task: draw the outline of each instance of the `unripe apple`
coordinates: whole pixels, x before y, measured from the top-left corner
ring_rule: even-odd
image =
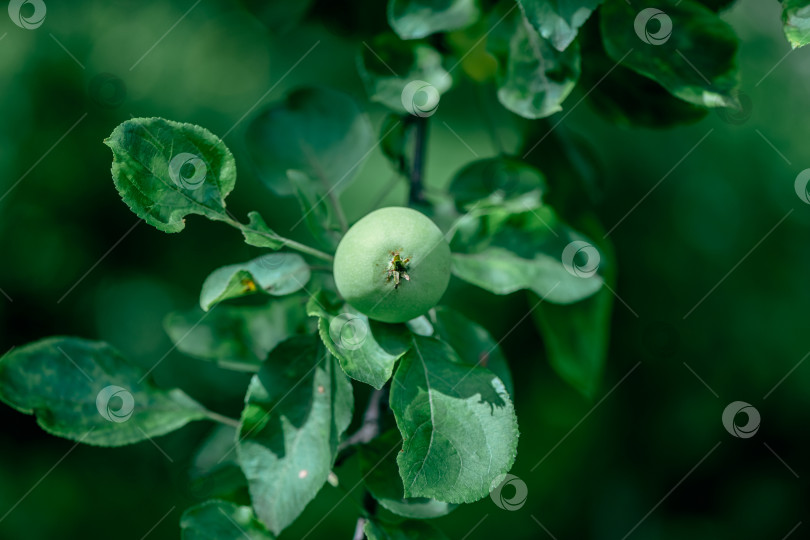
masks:
[[[441,231],[428,217],[413,209],[402,207],[388,207],[371,212],[352,226],[338,245],[334,263],[334,276],[339,293],[352,306],[372,319],[392,323],[407,321],[424,314],[438,303],[449,283],[451,262],[450,249]]]

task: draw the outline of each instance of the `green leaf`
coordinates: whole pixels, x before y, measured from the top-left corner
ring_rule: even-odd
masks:
[[[782,19],[784,27],[784,32],[793,49],[807,45],[810,41],[810,0],[782,0]]]
[[[573,89],[580,74],[580,57],[578,44],[574,43],[561,52],[556,49],[540,35],[518,9],[506,16],[502,23],[496,26],[487,40],[487,48],[496,58],[499,64],[497,74],[498,98],[502,105],[516,114],[529,119],[543,118],[563,109],[561,104]]]
[[[273,540],[274,536],[256,519],[253,509],[249,506],[240,506],[233,503],[219,500],[210,500],[186,510],[181,517],[180,524],[183,540]]]
[[[736,62],[737,38],[730,26],[715,13],[693,0],[640,0],[631,6],[623,0],[607,0],[600,11],[601,32],[607,54],[613,60],[657,82],[678,98],[702,107],[740,107],[734,92],[738,82]]]
[[[241,229],[246,243],[255,247],[266,248],[277,250],[281,248],[285,245],[284,241],[273,231],[269,228],[259,213],[255,211],[251,211],[248,215],[249,221],[248,225],[243,226]]]
[[[265,0],[240,0],[240,9],[244,8],[264,26],[271,36],[285,39],[290,32],[294,32],[309,10],[313,0],[297,0],[293,2],[269,2]]]
[[[388,21],[393,30],[404,40],[419,39],[435,33],[463,28],[475,22],[478,18],[480,13],[476,0],[388,0]]]
[[[414,334],[429,337],[434,335],[434,327],[425,315],[418,317],[404,323],[408,330]]]
[[[516,212],[523,212],[540,206],[542,195],[546,189],[545,175],[533,167],[519,160],[504,155],[475,161],[467,165],[457,173],[450,184],[449,191],[454,198],[459,211],[491,205],[502,206],[509,201],[518,202]]]
[[[136,367],[128,363],[120,353],[107,344],[73,337],[52,337],[16,348],[0,359],[0,400],[23,413],[35,415],[40,426],[50,434],[96,446],[122,446],[169,433],[192,421],[207,418],[207,410],[179,389],[163,390],[158,388]]]
[[[324,88],[302,88],[289,93],[283,102],[275,104],[264,110],[253,119],[247,129],[246,142],[248,153],[257,168],[259,176],[267,186],[279,195],[292,195],[295,191],[288,178],[287,171],[292,169],[300,171],[314,182],[313,189],[323,192],[331,190],[338,194],[349,185],[373,146],[374,136],[369,119],[359,108],[352,98],[341,92]]]
[[[472,365],[480,365],[490,370],[503,381],[507,391],[512,396],[514,391],[511,373],[507,362],[498,344],[490,335],[485,328],[470,320],[458,312],[444,306],[436,306],[435,311],[435,318],[433,325],[437,336],[455,350],[462,361]]]
[[[257,371],[269,352],[280,342],[305,330],[306,322],[301,297],[277,298],[263,306],[222,306],[215,310],[206,313],[198,309],[187,311],[170,313],[164,321],[164,327],[179,351],[192,357],[216,363],[223,368],[247,371]]]
[[[575,304],[567,305],[557,305],[541,301],[533,313],[536,322],[542,334],[547,354],[551,365],[560,377],[589,399],[593,397],[601,381],[607,356],[609,340],[610,317],[613,301],[612,293],[604,287],[593,296]],[[532,301],[534,305],[539,299],[534,297]]]
[[[241,469],[235,461],[225,461],[220,465],[204,472],[190,471],[186,479],[188,492],[197,500],[201,500],[216,497],[232,500],[241,500],[247,491],[247,482]],[[233,449],[233,437],[231,437],[229,449]]]
[[[273,350],[257,375],[252,378],[246,397],[246,405],[241,418],[238,447],[239,460],[248,482],[253,505],[259,518],[276,534],[293,522],[324,484],[334,462],[339,439],[351,421],[353,402],[351,383],[339,368],[333,356],[326,351],[315,335],[293,337],[282,343]]]
[[[388,114],[385,118],[380,129],[380,147],[385,157],[391,162],[395,169],[402,174],[408,174],[408,165],[406,149],[412,124],[406,121],[407,117],[403,117],[395,114]]]
[[[493,246],[473,254],[453,254],[453,273],[458,277],[497,295],[506,295],[524,289],[532,290],[550,302],[564,304],[575,302],[587,297],[596,292],[602,286],[601,278],[589,278],[585,279],[567,276],[560,260],[551,254],[539,252],[531,259],[524,258],[509,250],[497,246]]]
[[[544,199],[562,216],[572,216],[576,219],[578,215],[603,200],[605,189],[605,179],[608,175],[602,166],[600,157],[590,139],[576,133],[561,125],[556,128],[546,137],[549,128],[548,124],[537,123],[526,137],[526,142],[521,152],[529,152],[528,161],[535,166],[542,166],[549,184],[548,194]]]
[[[396,324],[386,323],[369,319],[369,326],[372,334],[379,345],[390,354],[400,356],[406,352],[411,346],[411,333],[413,329],[411,325],[416,319],[403,323]]]
[[[222,301],[259,293],[263,293],[274,296],[281,296],[293,293],[303,288],[310,279],[311,274],[308,264],[300,255],[293,253],[270,253],[244,263],[221,267],[210,274],[203,283],[200,298],[200,305],[205,312],[213,305]]]
[[[236,463],[236,456],[234,452],[234,442],[236,439],[236,428],[229,425],[217,424],[212,428],[204,442],[197,448],[192,461],[192,469],[195,474],[203,474],[230,463]]]
[[[404,498],[404,488],[397,467],[396,456],[402,445],[402,439],[397,431],[392,429],[381,435],[369,443],[359,447],[358,455],[360,470],[366,487],[372,495],[383,507],[397,515],[415,519],[427,519],[443,516],[455,509],[456,505],[438,501],[433,499],[420,497]]]
[[[339,242],[341,234],[339,228],[335,228],[332,208],[327,199],[313,189],[314,184],[310,178],[300,171],[288,169],[287,174],[292,184],[302,212],[302,218],[310,232],[320,245],[334,252]]]
[[[533,316],[542,335],[547,356],[552,367],[564,380],[588,399],[592,399],[600,385],[608,353],[611,317],[616,279],[616,259],[610,240],[602,240],[598,246],[602,257],[599,267],[603,277],[610,287],[604,287],[594,295],[578,303],[561,306],[544,302],[537,304]],[[603,237],[603,229],[593,216],[580,215],[579,223],[595,237]],[[533,306],[539,300],[532,297]]]
[[[411,114],[424,117],[432,115],[438,107],[440,96],[451,88],[453,79],[442,65],[442,56],[431,46],[421,43],[405,42],[390,34],[380,34],[360,51],[358,63],[359,72],[371,101],[379,102],[399,114]]]
[[[602,287],[603,281],[599,267],[601,253],[587,238],[565,225],[549,207],[543,207],[534,211],[510,216],[497,226],[497,231],[467,253],[454,253],[452,268],[454,275],[472,284],[498,295],[504,295],[525,289],[531,290],[550,302],[560,304],[569,304],[591,296]]]
[[[238,464],[234,450],[234,442],[236,438],[236,428],[229,425],[217,424],[213,428],[203,443],[199,446],[194,455],[191,465],[188,470],[188,489],[193,496],[200,499],[205,499],[216,497],[230,499],[236,496],[239,490],[246,490],[247,486],[246,480]]]
[[[594,110],[611,122],[623,126],[640,126],[649,128],[660,129],[697,122],[706,116],[707,110],[674,97],[656,82],[620,66],[601,82],[588,97],[593,105]],[[592,88],[612,67],[612,63],[599,73],[595,58],[589,58],[590,67],[583,71],[582,81],[584,86]]]
[[[394,365],[405,351],[399,347],[396,337],[384,332],[377,336],[372,330],[380,326],[370,326],[368,317],[357,311],[347,304],[343,304],[321,292],[311,297],[307,305],[307,314],[318,318],[318,326],[321,339],[329,350],[338,360],[343,371],[350,377],[379,389],[390,379]]]
[[[582,65],[581,87],[591,89],[586,96],[596,112],[615,124],[623,126],[640,126],[657,129],[696,122],[708,115],[708,110],[675,97],[655,81],[639,74],[623,65],[617,65],[605,52],[597,21],[590,21],[580,32],[580,40],[583,56],[589,60]],[[545,162],[537,157],[547,173],[551,175]]]
[[[432,525],[424,522],[409,520],[398,523],[388,523],[376,519],[365,522],[364,531],[368,540],[447,540],[447,536]]]
[[[121,123],[104,142],[113,152],[112,176],[119,194],[134,213],[159,230],[170,233],[181,231],[185,226],[185,216],[192,214],[203,215],[213,220],[228,221],[225,211],[225,198],[233,190],[236,179],[236,169],[234,159],[230,151],[218,137],[201,127],[157,118],[137,118]]]
[[[515,459],[518,435],[517,422],[512,403],[502,381],[487,369],[462,363],[454,351],[447,345],[435,339],[414,336],[412,349],[400,360],[391,389],[390,405],[404,441],[403,448],[397,459],[406,497],[426,497],[452,503],[474,502],[488,495],[493,480],[510,469]]]
[[[559,51],[565,50],[576,38],[578,30],[604,0],[517,0],[523,10],[526,17],[543,38],[547,39]]]

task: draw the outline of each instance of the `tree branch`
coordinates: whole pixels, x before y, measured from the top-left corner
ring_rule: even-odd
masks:
[[[423,179],[427,145],[427,135],[428,123],[426,117],[414,117],[415,131],[414,151],[410,176],[410,183],[409,204],[414,205],[425,204],[426,200],[424,194],[424,184]]]
[[[362,516],[357,519],[356,527],[353,536],[353,540],[365,540],[366,537],[364,532],[364,528],[366,520],[367,519]]]
[[[338,448],[339,451],[348,447],[369,442],[378,436],[380,432],[381,404],[384,396],[387,392],[387,386],[382,389],[373,391],[369,399],[363,418],[363,422],[360,428],[341,443]]]
[[[381,430],[381,407],[388,392],[389,387],[387,383],[383,388],[372,392],[365,410],[361,427],[339,445],[338,452],[348,449],[347,453],[343,451],[336,461],[336,466],[344,461],[352,453],[356,445],[369,442],[378,436]],[[364,515],[359,516],[356,525],[353,540],[365,540],[364,526],[369,516],[376,514],[377,504],[376,500],[366,489],[363,501]]]
[[[363,507],[367,515],[358,517],[354,534],[353,540],[364,540],[366,537],[363,529],[365,524],[370,519],[368,518],[376,514],[378,503],[368,490],[366,490],[364,496],[363,503]]]

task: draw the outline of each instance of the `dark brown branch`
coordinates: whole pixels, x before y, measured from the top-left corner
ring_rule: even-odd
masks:
[[[413,121],[415,125],[414,147],[414,151],[410,176],[410,184],[409,203],[412,205],[422,205],[426,203],[424,192],[424,172],[427,144],[427,135],[428,123],[426,117],[414,117]]]

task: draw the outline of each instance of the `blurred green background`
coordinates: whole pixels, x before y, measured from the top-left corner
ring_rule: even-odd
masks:
[[[724,15],[740,36],[741,89],[752,99],[751,118],[737,126],[712,113],[694,125],[665,130],[619,128],[603,120],[586,100],[565,117],[554,133],[583,136],[594,149],[601,190],[597,210],[616,247],[620,271],[604,387],[590,404],[552,373],[530,317],[503,343],[516,381],[515,399],[522,433],[514,473],[527,485],[528,499],[520,511],[504,511],[487,498],[434,522],[451,538],[624,538],[654,539],[783,538],[802,520],[810,499],[806,480],[810,414],[810,363],[800,363],[810,348],[810,290],[808,286],[810,209],[794,192],[795,175],[810,165],[810,50],[787,51],[776,0],[740,0]],[[228,208],[242,219],[249,209],[260,210],[274,230],[286,232],[299,216],[295,201],[276,199],[258,180],[245,156],[242,117],[303,84],[320,84],[343,89],[365,104],[378,130],[385,111],[367,102],[356,71],[355,56],[363,41],[385,25],[384,2],[304,2],[84,0],[77,2],[47,2],[47,20],[38,30],[22,30],[0,13],[0,195],[0,346],[1,351],[51,334],[70,334],[108,341],[147,369],[172,347],[161,325],[167,311],[194,307],[202,280],[213,268],[257,255],[230,229],[193,216],[183,234],[165,235],[139,222],[118,197],[109,174],[111,154],[101,142],[119,122],[134,116],[157,116],[200,124],[224,138],[237,158],[240,177]],[[88,448],[44,434],[31,418],[0,406],[0,539],[134,538],[175,539],[182,510],[202,500],[186,479],[194,449],[212,427],[200,422],[154,442],[118,449]],[[507,149],[520,145],[514,119],[493,100],[494,90],[463,83],[444,97],[431,122],[426,179],[432,190],[445,186],[460,165],[496,153],[487,115]],[[179,386],[214,410],[237,417],[248,378],[171,353],[153,373],[161,386]],[[486,326],[499,340],[530,307],[523,294],[499,298],[454,281],[446,300]],[[341,199],[351,220],[369,211],[393,175],[377,150]],[[733,438],[721,425],[721,412],[735,399],[753,404],[763,417],[760,431],[750,439]],[[351,538],[359,489],[321,523],[310,538]],[[282,538],[299,538],[345,495],[329,485]],[[568,109],[535,128],[542,135],[588,90],[580,87],[565,103]],[[385,204],[405,204],[405,182],[385,196]],[[359,477],[351,460],[340,478],[350,488]],[[806,537],[807,523],[794,531],[791,538]],[[302,226],[290,235],[306,241]],[[286,73],[316,43],[302,63]]]

